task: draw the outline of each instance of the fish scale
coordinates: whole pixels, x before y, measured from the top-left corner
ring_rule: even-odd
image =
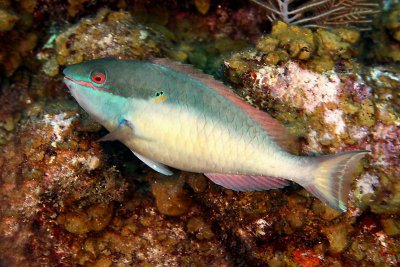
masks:
[[[77,101],[85,110],[111,132],[101,140],[119,140],[132,150],[134,154],[150,167],[166,175],[173,175],[168,166],[187,171],[203,173],[214,182],[227,188],[242,191],[250,191],[284,187],[290,180],[298,183],[331,207],[340,211],[346,211],[350,183],[359,160],[369,151],[351,151],[328,156],[310,157],[297,155],[299,145],[280,123],[267,114],[251,106],[236,95],[220,82],[190,66],[173,62],[165,59],[158,59],[148,62],[106,59],[100,59],[69,66],[64,71],[66,84]]]

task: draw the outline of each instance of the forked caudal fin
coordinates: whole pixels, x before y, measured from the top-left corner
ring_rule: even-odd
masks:
[[[306,189],[322,201],[327,204],[332,208],[344,212],[347,210],[347,201],[354,172],[359,161],[363,157],[371,151],[353,151],[351,152],[346,152],[333,155],[322,156],[315,158],[317,166],[314,172],[313,180],[308,185],[304,185]]]

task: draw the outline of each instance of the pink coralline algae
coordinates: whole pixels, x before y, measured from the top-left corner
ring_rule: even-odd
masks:
[[[371,129],[371,133],[373,142],[371,142],[370,148],[373,152],[372,154],[373,160],[372,165],[392,169],[395,175],[394,177],[400,177],[400,150],[400,124],[394,125],[386,125],[382,123],[378,123]]]
[[[349,93],[354,101],[359,103],[368,98],[372,96],[372,88],[365,84],[365,82],[362,78],[357,75],[357,77],[355,78],[350,77],[346,79],[343,81],[344,87],[344,91]]]
[[[338,93],[340,86],[340,80],[336,73],[326,74],[325,75],[311,72],[302,68],[297,63],[290,61],[282,66],[265,66],[257,70],[254,83],[254,89],[264,90],[266,92],[270,93],[272,97],[280,100],[288,105],[301,109],[308,113],[314,111],[316,107],[326,103],[339,103]]]

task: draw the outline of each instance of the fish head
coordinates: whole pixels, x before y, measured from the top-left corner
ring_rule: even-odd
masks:
[[[97,101],[102,97],[104,98],[102,102],[107,102],[107,98],[111,95],[120,95],[119,89],[115,85],[114,81],[116,78],[113,72],[112,66],[106,63],[113,62],[111,59],[102,59],[98,60],[94,60],[72,65],[64,69],[64,81],[74,98],[83,106],[89,106],[88,102],[93,102],[92,98],[96,99],[97,104],[102,104]]]
[[[138,69],[140,64],[129,64],[129,61],[123,61],[111,59],[99,59],[71,65],[64,69],[64,81],[72,95],[84,110],[107,128],[112,128],[128,109],[127,105],[130,98],[135,97],[132,93],[131,82],[137,75],[134,68]]]
[[[93,96],[94,94],[103,95],[114,95],[126,98],[149,99],[156,95],[160,86],[165,86],[165,68],[159,65],[148,62],[129,60],[119,60],[108,58],[103,58],[84,62],[68,66],[63,72],[65,76],[64,80],[73,95],[77,100],[87,95]]]

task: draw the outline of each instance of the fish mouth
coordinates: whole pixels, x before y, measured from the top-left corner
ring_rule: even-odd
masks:
[[[64,80],[68,80],[74,82],[74,78],[73,80],[72,78],[68,76],[64,76]]]
[[[75,82],[76,84],[75,80],[68,76],[64,76],[64,81],[65,85],[69,88],[68,89],[72,91],[74,88]]]

